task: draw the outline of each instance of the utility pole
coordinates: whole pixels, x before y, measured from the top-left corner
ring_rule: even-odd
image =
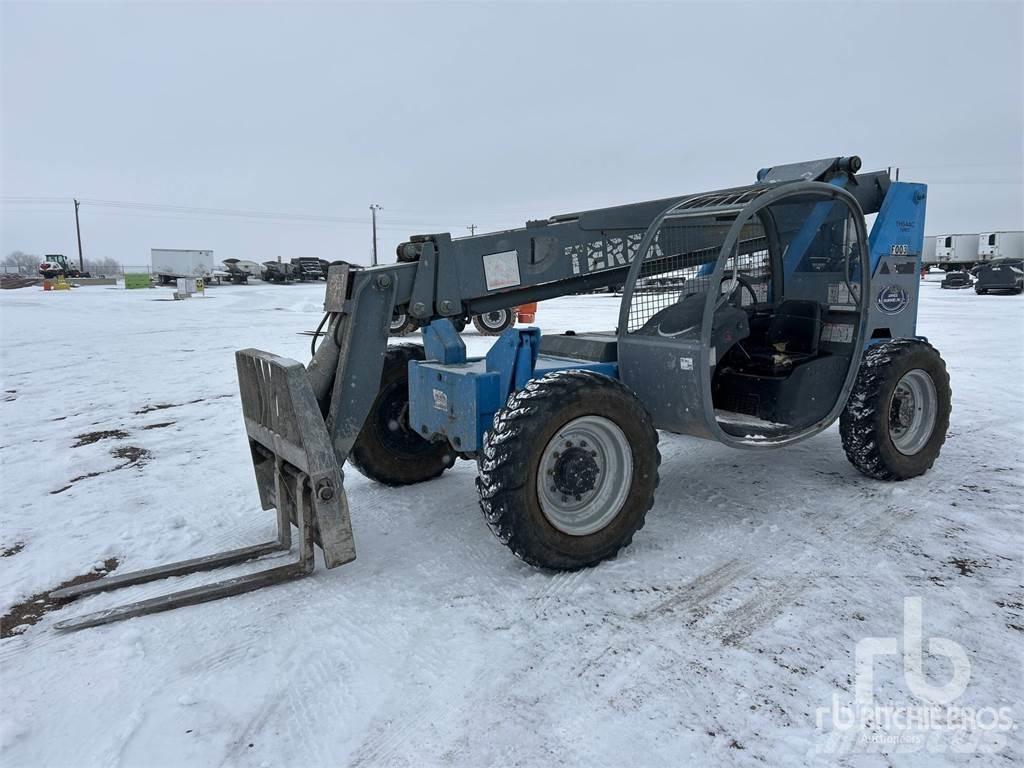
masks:
[[[84,262],[83,258],[79,219],[79,210],[80,202],[76,199],[74,199],[75,218],[79,260],[80,272],[84,274]]]
[[[372,221],[373,243],[373,251],[372,262],[373,266],[377,266],[378,262],[378,247],[377,236],[376,215],[378,210],[382,210],[382,206],[377,204],[371,203],[369,207],[371,211]]]
[[[477,229],[477,225],[473,224],[469,225],[468,224],[466,228],[470,230],[471,236],[475,236],[475,230]]]

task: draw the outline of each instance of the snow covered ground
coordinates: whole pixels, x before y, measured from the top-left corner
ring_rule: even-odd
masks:
[[[949,638],[965,650],[971,677],[956,705],[977,709],[1006,707],[1019,728],[1024,611],[1022,514],[1024,422],[1024,297],[944,291],[931,279],[924,284],[919,329],[941,350],[952,376],[954,408],[948,441],[932,472],[907,483],[885,484],[860,476],[844,458],[836,427],[794,448],[753,454],[663,433],[659,498],[634,542],[616,561],[570,575],[539,572],[516,560],[490,533],[477,507],[473,464],[464,461],[433,483],[398,490],[377,486],[351,470],[346,473],[359,559],[350,565],[250,595],[71,634],[53,632],[57,619],[169,590],[159,583],[72,603],[0,642],[1,762],[10,766],[386,766],[979,765],[1020,765],[1024,759],[1018,730],[993,735],[1003,744],[994,755],[951,754],[947,738],[932,748],[861,742],[838,749],[822,708],[854,701],[855,645],[868,637],[903,639],[904,597],[921,597],[924,638]],[[319,320],[323,286],[257,286],[212,288],[205,299],[171,303],[170,292],[85,288],[62,294],[30,289],[0,292],[0,459],[2,466],[0,612],[115,557],[121,572],[268,539],[275,523],[258,505],[241,419],[232,351],[250,345],[306,361],[310,331]],[[586,296],[544,302],[537,323],[545,330],[610,328],[619,304],[614,297]],[[897,707],[917,704],[899,656],[886,655],[874,660],[875,700]],[[951,678],[950,663],[926,653],[924,672],[936,686]],[[110,437],[74,448],[78,434],[120,430]],[[481,353],[489,342],[467,331],[470,353]],[[206,582],[201,575],[178,580],[175,587]]]

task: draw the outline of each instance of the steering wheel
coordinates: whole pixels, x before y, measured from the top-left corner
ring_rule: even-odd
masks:
[[[760,300],[751,282],[741,274],[723,274],[719,291],[726,285],[726,281],[732,281],[734,278],[738,285],[727,293],[721,294],[724,298],[719,300],[716,305],[716,308],[721,306],[727,302],[733,306],[739,308],[743,308],[741,295],[743,290],[746,290],[752,298],[752,305],[758,304]],[[734,302],[733,298],[740,297],[738,301]]]

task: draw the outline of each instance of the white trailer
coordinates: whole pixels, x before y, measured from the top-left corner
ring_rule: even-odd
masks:
[[[998,231],[979,234],[978,261],[990,261],[995,259],[1012,258],[1024,258],[1024,231]]]
[[[952,234],[938,236],[936,246],[936,262],[943,270],[956,269],[968,269],[978,261],[978,243],[979,239],[977,234]]]
[[[151,252],[151,265],[152,271],[158,278],[159,284],[174,284],[178,278],[201,278],[208,282],[214,273],[213,250],[159,249],[153,248]]]
[[[937,236],[926,236],[923,243],[922,264],[924,266],[929,266],[937,263],[936,254]]]

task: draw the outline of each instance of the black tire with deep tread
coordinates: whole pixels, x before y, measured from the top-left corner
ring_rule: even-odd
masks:
[[[879,480],[896,481],[916,477],[930,469],[939,454],[947,433],[951,408],[951,389],[945,364],[937,351],[928,343],[919,339],[902,338],[878,344],[865,351],[856,381],[840,418],[840,431],[843,447],[850,462],[865,475]],[[908,456],[899,452],[893,444],[889,432],[890,405],[895,388],[905,373],[914,369],[926,370],[934,383],[938,402],[935,427],[929,440],[918,453]]]
[[[510,397],[505,407],[496,412],[492,428],[486,433],[478,461],[479,473],[477,483],[482,509],[490,529],[513,553],[531,565],[558,570],[575,570],[588,567],[615,556],[643,526],[657,486],[660,455],[657,447],[658,437],[649,414],[632,391],[618,381],[593,372],[575,370],[552,373],[529,382],[526,387]],[[631,491],[621,511],[605,528],[585,536],[572,536],[555,529],[541,510],[536,491],[536,474],[545,446],[563,425],[583,415],[599,415],[611,419],[624,431],[632,449],[634,466]]]
[[[408,427],[408,364],[410,360],[425,360],[424,347],[415,344],[389,345],[385,355],[379,392],[349,455],[349,462],[364,475],[383,484],[394,486],[414,484],[435,478],[454,465],[455,454],[447,443],[427,441]],[[404,425],[400,413],[394,413],[404,401],[405,406]]]
[[[515,308],[508,308],[504,310],[494,310],[497,311],[503,311],[507,313],[506,317],[500,324],[493,326],[487,325],[483,315],[477,315],[473,316],[472,321],[478,332],[484,335],[499,335],[508,328],[515,324],[517,317]]]

